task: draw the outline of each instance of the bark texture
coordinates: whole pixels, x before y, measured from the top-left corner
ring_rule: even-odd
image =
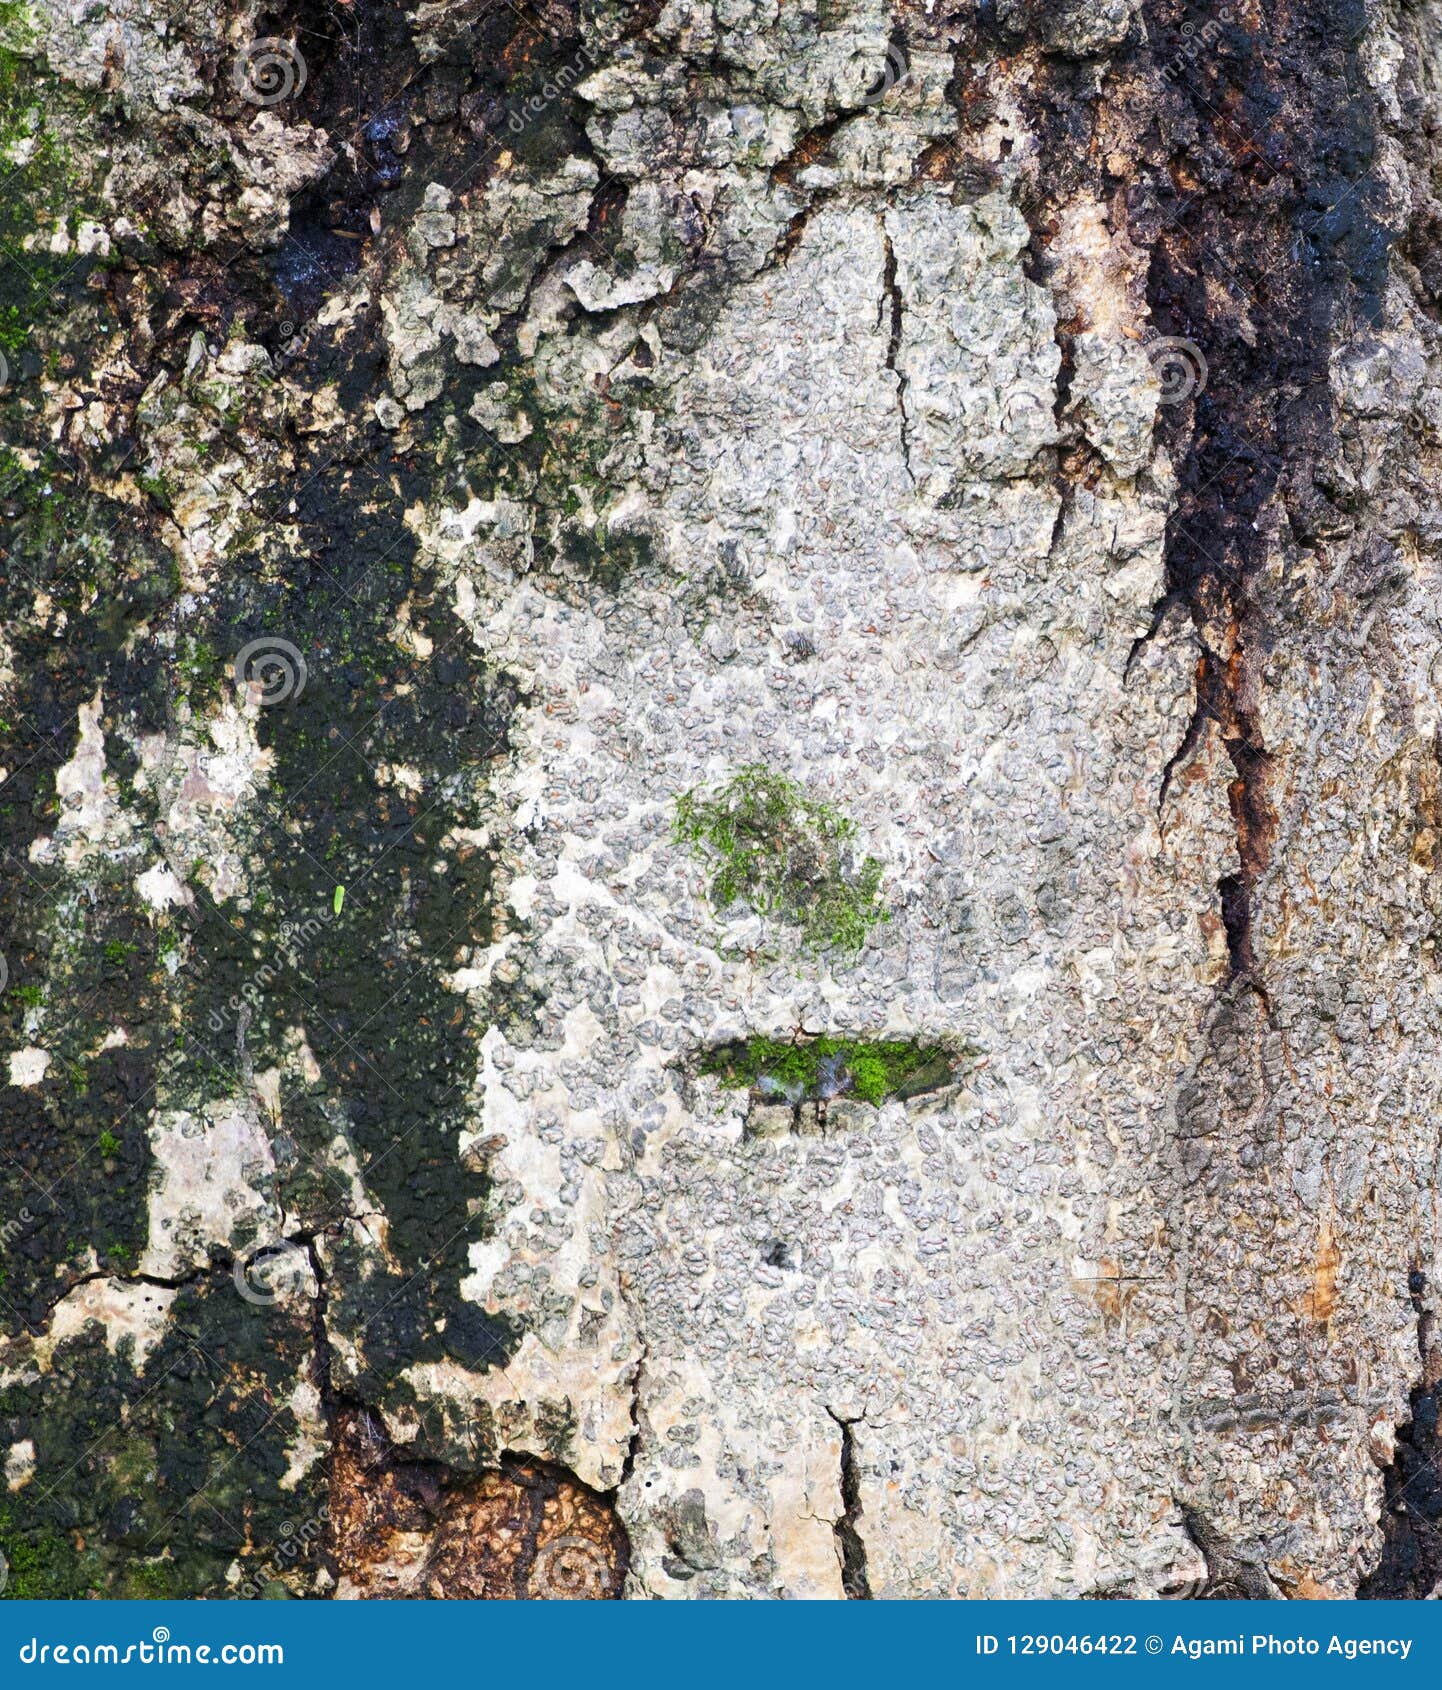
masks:
[[[0,1030],[0,1538],[11,1594],[631,1597],[1429,1596],[1442,1576],[1438,1411],[1442,574],[1441,6],[1432,0],[646,0],[282,0],[0,0],[0,493],[5,521],[0,689]]]

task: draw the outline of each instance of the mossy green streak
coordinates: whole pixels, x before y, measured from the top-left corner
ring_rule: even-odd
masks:
[[[894,1098],[904,1100],[949,1084],[956,1073],[956,1061],[941,1045],[898,1040],[866,1041],[824,1037],[803,1041],[786,1041],[761,1036],[721,1046],[707,1053],[700,1064],[701,1073],[718,1077],[727,1087],[751,1089],[761,1095],[794,1103],[848,1096],[877,1106]]]

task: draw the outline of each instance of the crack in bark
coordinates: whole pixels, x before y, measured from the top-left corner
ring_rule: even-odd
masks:
[[[233,1254],[218,1248],[210,1248],[206,1264],[196,1266],[179,1275],[167,1276],[142,1272],[119,1273],[99,1268],[78,1276],[68,1282],[34,1325],[39,1331],[53,1318],[60,1304],[78,1289],[88,1284],[108,1281],[116,1284],[180,1290],[219,1275],[233,1275],[263,1255],[280,1251],[288,1247],[307,1248],[320,1284],[313,1240],[346,1220],[361,1221],[366,1215],[344,1214],[325,1224],[303,1229],[266,1242],[242,1254]]]
[[[636,1327],[639,1352],[631,1384],[630,1415],[631,1431],[619,1481],[614,1494],[618,1494],[632,1476],[640,1451],[642,1435],[641,1416],[641,1404],[642,1382],[646,1360],[649,1352],[641,1328]]]
[[[840,1562],[843,1589],[848,1600],[872,1600],[866,1549],[858,1527],[864,1512],[860,1488],[860,1476],[856,1458],[853,1428],[863,1417],[844,1418],[828,1408],[826,1412],[840,1430],[840,1491],[844,1512],[833,1524]]]
[[[904,465],[914,487],[917,480],[912,467],[910,447],[910,419],[907,406],[908,378],[898,365],[903,331],[903,298],[897,275],[897,259],[891,238],[883,229],[884,261],[882,284],[882,298],[878,312],[878,328],[885,326],[889,304],[889,339],[884,367],[896,377],[897,399],[900,416],[900,441]]]
[[[1199,1510],[1187,1503],[1178,1501],[1185,1532],[1206,1561],[1208,1575],[1206,1583],[1195,1598],[1201,1600],[1274,1600],[1279,1592],[1256,1557],[1241,1551],[1226,1539]]]

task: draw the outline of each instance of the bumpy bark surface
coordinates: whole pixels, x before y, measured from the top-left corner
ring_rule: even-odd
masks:
[[[1442,224],[1436,0],[647,0],[126,0],[0,0],[0,492],[5,523],[1,657],[0,1538],[11,1595],[639,1596],[1430,1595],[1442,1573],[1438,1406],[1442,577]]]

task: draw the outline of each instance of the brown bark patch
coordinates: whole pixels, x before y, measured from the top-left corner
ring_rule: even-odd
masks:
[[[341,1597],[388,1599],[618,1599],[629,1560],[627,1538],[610,1501],[556,1466],[528,1460],[505,1461],[499,1471],[461,1475],[437,1463],[407,1459],[390,1445],[372,1417],[361,1410],[345,1410],[337,1417],[330,1503],[330,1553]]]

